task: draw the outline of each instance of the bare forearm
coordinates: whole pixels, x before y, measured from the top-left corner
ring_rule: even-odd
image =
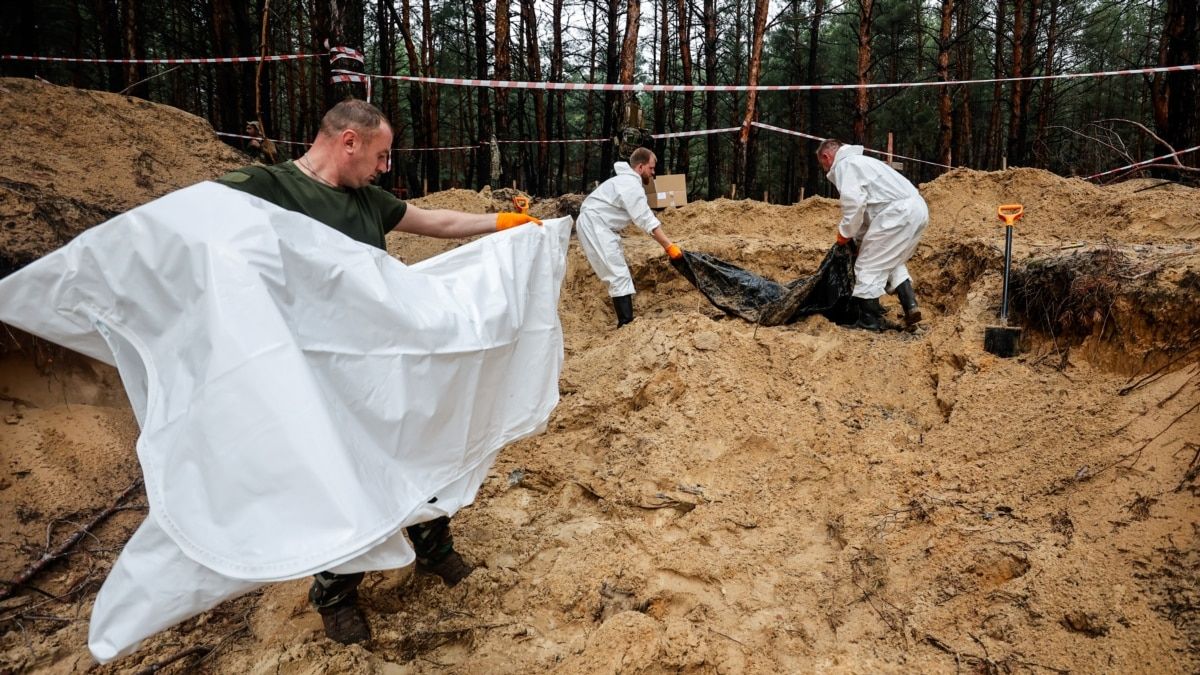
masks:
[[[449,239],[470,237],[475,235],[493,232],[496,230],[496,214],[471,214],[443,209],[428,210],[410,206],[405,215],[396,226],[395,230],[432,237]]]
[[[661,227],[657,227],[651,232],[651,236],[662,246],[664,250],[668,249],[672,244],[671,240],[666,236]]]

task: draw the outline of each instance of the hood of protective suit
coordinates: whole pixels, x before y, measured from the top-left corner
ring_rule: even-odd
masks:
[[[842,145],[836,153],[832,164],[830,170],[827,174],[827,178],[832,182],[836,183],[833,176],[834,167],[842,160],[847,157],[854,156],[861,156],[864,152],[864,146],[858,145]]]
[[[613,166],[615,174],[619,176],[624,175],[632,176],[638,179],[639,182],[642,182],[642,176],[635,171],[628,162],[616,162]]]

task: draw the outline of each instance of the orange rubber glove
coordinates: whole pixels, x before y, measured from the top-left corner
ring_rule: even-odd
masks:
[[[542,226],[542,221],[538,219],[522,213],[501,212],[497,214],[496,223],[496,229],[500,231],[528,223],[532,222]]]
[[[679,259],[683,257],[683,252],[680,247],[674,244],[672,244],[665,250],[670,260],[675,260]]]
[[[852,240],[848,238],[843,237],[840,233],[838,230],[836,242],[838,246],[844,246],[851,242]]]

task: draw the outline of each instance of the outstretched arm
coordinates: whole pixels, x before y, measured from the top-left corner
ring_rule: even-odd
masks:
[[[537,219],[521,214],[504,213],[500,214],[472,214],[444,209],[430,210],[408,205],[404,215],[393,230],[438,238],[461,238],[493,232],[502,229],[501,225],[509,226],[531,222],[541,223]]]

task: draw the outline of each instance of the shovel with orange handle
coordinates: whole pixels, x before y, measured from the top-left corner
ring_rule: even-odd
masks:
[[[523,195],[518,195],[511,198],[514,204],[520,213],[527,215],[530,204],[530,197]]]
[[[998,207],[997,212],[998,218],[1004,221],[1006,229],[1005,240],[1004,271],[1000,317],[1001,326],[989,326],[985,328],[985,350],[1002,357],[1010,357],[1016,355],[1021,335],[1020,327],[1008,327],[1008,309],[1013,230],[1014,223],[1023,216],[1023,206],[1019,204],[1006,204]]]

